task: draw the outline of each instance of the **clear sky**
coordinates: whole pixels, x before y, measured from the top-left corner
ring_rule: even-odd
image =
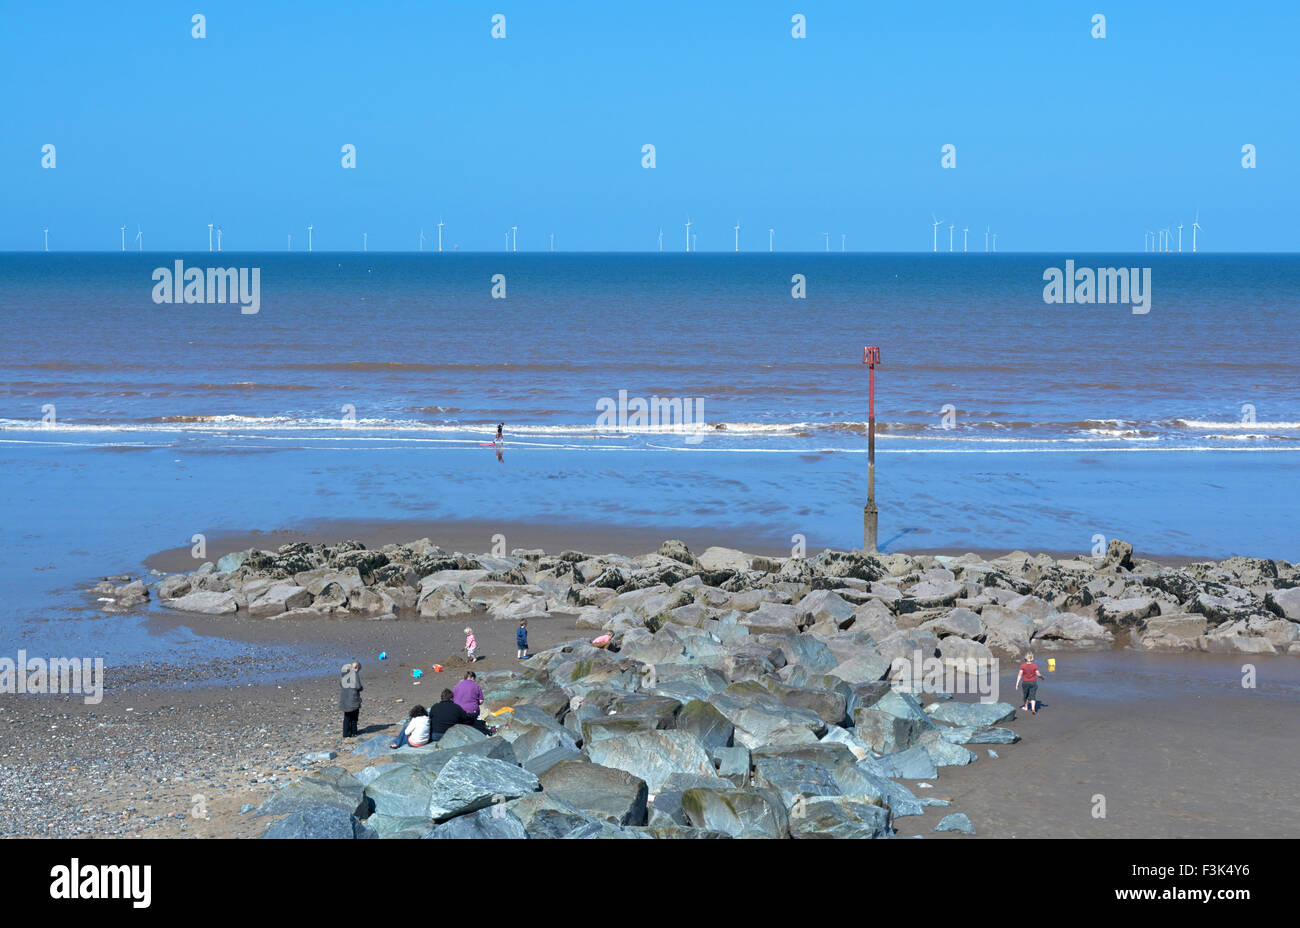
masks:
[[[732,250],[737,219],[743,250],[765,250],[773,226],[778,250],[823,250],[826,231],[835,249],[898,251],[930,250],[932,212],[947,223],[970,227],[970,250],[982,250],[986,224],[999,233],[999,251],[1141,250],[1144,230],[1184,223],[1184,250],[1199,208],[1203,250],[1300,252],[1299,2],[1009,0],[984,2],[525,0],[322,3],[284,2],[6,3],[0,35],[0,250],[38,250],[48,226],[52,250],[114,250],[142,226],[146,250],[205,249],[209,221],[223,226],[225,250],[304,248],[310,222],[316,250],[359,250],[366,231],[371,250],[415,250],[421,226],[431,242],[441,215],[446,249],[502,250],[507,228],[517,224],[519,250],[546,250],[552,232],[557,250],[654,250],[662,228],[665,250],[683,250],[688,215],[700,250]],[[807,39],[791,38],[793,14],[806,15]],[[956,169],[939,166],[944,144],[957,146]],[[1092,15],[1106,14],[1106,39],[1092,39]],[[1256,145],[1258,167],[1243,170],[1241,148]],[[194,12],[206,15],[206,39],[191,37]],[[357,168],[341,168],[342,145],[357,148]],[[506,39],[490,35],[495,12],[506,17]],[[56,168],[40,167],[45,144],[56,145]],[[641,167],[645,143],[656,145],[656,168]]]

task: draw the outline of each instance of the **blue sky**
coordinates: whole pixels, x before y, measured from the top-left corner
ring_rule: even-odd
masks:
[[[661,227],[666,249],[682,250],[688,214],[701,250],[731,250],[738,219],[744,250],[767,250],[767,229],[775,226],[777,250],[823,250],[823,231],[853,250],[928,251],[932,212],[947,222],[971,228],[971,250],[982,250],[986,224],[998,231],[1000,251],[1141,250],[1144,230],[1183,222],[1186,251],[1194,212],[1201,210],[1203,250],[1300,252],[1298,4],[1287,2],[841,2],[493,1],[354,4],[61,2],[8,4],[0,40],[0,86],[5,87],[0,152],[0,250],[39,250],[47,226],[53,250],[116,250],[120,226],[143,227],[146,250],[204,249],[209,221],[223,226],[226,250],[284,250],[289,232],[298,251],[312,223],[316,250],[359,250],[364,230],[371,250],[414,250],[421,226],[431,239],[441,215],[446,249],[501,250],[506,229],[517,224],[520,250],[544,250],[553,231],[557,250],[653,250]],[[806,15],[808,38],[790,38],[792,14]],[[339,166],[344,143],[357,145],[357,169]],[[193,12],[207,17],[207,39],[190,37]],[[957,146],[957,168],[940,168],[940,147]],[[1244,143],[1256,145],[1258,168],[1240,167]],[[505,14],[507,38],[491,38],[491,15]],[[1091,16],[1107,16],[1107,38],[1091,38]],[[41,169],[41,147],[56,145],[57,168]],[[656,145],[657,168],[640,167],[644,143]]]

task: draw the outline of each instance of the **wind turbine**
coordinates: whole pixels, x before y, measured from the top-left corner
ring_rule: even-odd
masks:
[[[121,249],[124,253],[125,249],[125,231],[126,227],[125,225],[120,228],[121,234]]]
[[[43,230],[44,234],[44,248],[45,252],[48,252],[48,227]]]
[[[841,237],[841,251],[843,254],[846,250],[846,234],[842,232]]]
[[[517,226],[512,226],[511,228],[513,235],[513,244],[512,251],[517,253]]]
[[[442,230],[444,222],[440,219],[437,225],[438,231],[438,252],[441,253],[442,251]]]
[[[363,252],[368,251],[368,233],[363,232]]]
[[[773,250],[774,236],[774,229],[769,227],[769,250],[770,254]]]
[[[309,234],[309,249],[308,247],[309,254],[312,250],[312,235],[313,227],[314,226],[310,225],[306,228]]]
[[[219,225],[217,228],[217,251],[221,253],[222,247],[222,229]]]
[[[554,232],[549,233],[550,243],[550,252],[554,253]]]
[[[826,252],[829,252],[829,233],[824,231],[825,241],[825,248]]]
[[[287,233],[287,251],[292,251],[292,235]]]
[[[988,253],[989,251],[989,236],[990,234],[988,225],[986,226],[985,239],[985,252]]]
[[[661,227],[658,233],[658,250],[661,254],[663,250],[663,232]]]
[[[1170,250],[1170,246],[1172,241],[1172,231],[1167,227],[1161,231],[1163,231],[1165,238],[1165,245],[1164,250],[1167,254]]]
[[[1182,253],[1182,233],[1183,225],[1180,221],[1177,226],[1178,234],[1178,253]]]
[[[953,232],[955,227],[952,223],[949,227],[950,237],[950,243],[949,252],[952,253],[953,251]]]
[[[1144,230],[1144,252],[1147,252],[1151,250],[1148,246],[1148,240],[1155,235],[1149,230]]]
[[[138,246],[138,251],[142,252],[142,229],[138,224],[138,229],[136,238],[136,242]]]
[[[937,230],[941,222],[932,213],[933,227],[933,252],[937,254]]]
[[[735,251],[738,252],[739,250],[739,233],[740,227],[739,220],[737,220],[737,224],[733,228],[735,235]]]
[[[423,247],[424,235],[421,227],[419,231],[418,242],[418,251],[422,253]]]
[[[1197,253],[1197,234],[1200,228],[1199,223],[1199,211],[1198,209],[1192,226],[1193,234],[1193,253]]]
[[[692,242],[691,249],[694,253],[698,251],[697,242],[698,237],[698,233],[692,233]]]
[[[690,228],[692,224],[688,216],[685,224],[686,232],[686,250],[689,254],[691,250],[691,235]]]
[[[963,253],[967,252],[968,227],[963,228]]]
[[[510,231],[506,229],[505,234],[506,245],[505,246],[506,253],[510,253]]]
[[[209,236],[209,252],[213,251],[213,240],[212,236],[213,228],[213,224],[209,222],[208,226]]]

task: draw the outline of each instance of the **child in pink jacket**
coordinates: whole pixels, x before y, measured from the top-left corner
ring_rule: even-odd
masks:
[[[468,627],[463,630],[467,636],[464,648],[469,662],[476,662],[478,658],[476,657],[477,642],[475,637],[471,628]]]

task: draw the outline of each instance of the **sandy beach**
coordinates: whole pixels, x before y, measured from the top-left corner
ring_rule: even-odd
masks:
[[[0,711],[0,796],[10,810],[5,835],[255,837],[268,821],[240,811],[263,801],[278,784],[301,777],[312,767],[304,753],[337,751],[335,763],[355,772],[367,765],[341,737],[336,668],[347,659],[361,660],[365,688],[361,736],[385,731],[414,704],[436,701],[436,690],[461,678],[464,620],[411,617],[381,620],[329,617],[258,619],[244,615],[191,615],[153,609],[146,625],[159,632],[181,623],[196,634],[244,642],[253,655],[242,659],[109,668],[103,703],[85,706],[76,696],[7,698]],[[927,786],[906,782],[919,797],[951,799],[952,805],[896,819],[898,835],[930,835],[940,817],[956,810],[970,815],[979,837],[1280,837],[1300,834],[1300,794],[1288,769],[1294,754],[1291,721],[1300,705],[1300,663],[1287,657],[1141,652],[1118,640],[1108,649],[1061,653],[1042,687],[1043,711],[1006,724],[1023,738],[1017,745],[971,745],[979,759],[968,766],[942,767]],[[214,543],[214,550],[267,547],[317,538],[355,537],[376,545],[424,529],[448,550],[482,550],[483,525],[325,525],[303,532],[233,534]],[[524,546],[640,554],[656,549],[666,533],[589,529],[569,535],[522,525],[507,529]],[[481,644],[479,672],[516,669],[512,621],[477,616],[471,623]],[[558,613],[529,623],[533,652],[595,633],[575,628],[573,615]],[[186,548],[149,555],[146,565],[164,571],[194,569]],[[1257,666],[1257,688],[1240,686],[1245,662]],[[1000,681],[1004,700],[1013,701],[1013,674]],[[1098,796],[1104,797],[1105,817],[1094,816]],[[695,535],[692,546],[720,539]]]

